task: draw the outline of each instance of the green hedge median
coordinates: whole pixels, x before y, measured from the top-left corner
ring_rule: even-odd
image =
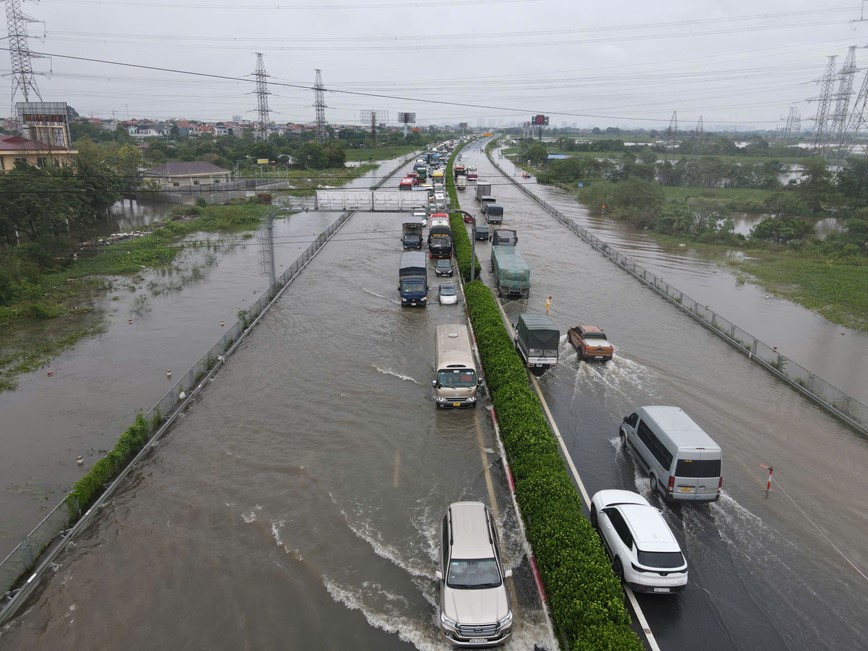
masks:
[[[450,226],[453,236],[454,248],[459,270],[465,281],[470,281],[470,264],[472,244],[468,235],[461,213],[452,213],[450,217]],[[446,168],[446,187],[451,206],[457,208],[459,204],[454,180],[453,165],[456,156],[466,143],[454,149],[448,160]],[[478,277],[481,271],[481,266],[477,256],[475,263],[475,276]]]

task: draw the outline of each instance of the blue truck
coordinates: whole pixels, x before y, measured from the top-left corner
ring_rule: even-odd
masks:
[[[428,289],[427,276],[427,261],[425,253],[421,251],[402,252],[399,271],[399,284],[398,288],[401,296],[401,306],[426,306]]]

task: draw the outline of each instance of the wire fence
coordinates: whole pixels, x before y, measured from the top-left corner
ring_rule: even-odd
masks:
[[[352,212],[345,212],[322,233],[317,238],[280,277],[276,279],[250,308],[239,313],[239,319],[144,416],[149,428],[149,438],[143,449],[125,466],[115,468],[115,477],[97,501],[83,514],[71,492],[24,538],[0,564],[0,625],[12,616],[17,608],[37,582],[32,576],[19,590],[12,589],[40,562],[34,576],[40,576],[74,533],[86,524],[90,514],[115,492],[124,478],[170,426],[177,415],[204,386],[239,344],[241,340],[329,240],[350,218]]]
[[[501,168],[487,150],[489,161],[520,191],[606,257],[679,308],[782,380],[862,433],[868,436],[868,406],[861,402],[782,354],[776,348],[766,344],[699,302],[693,299],[614,249],[607,243],[562,213],[556,208],[529,190]]]

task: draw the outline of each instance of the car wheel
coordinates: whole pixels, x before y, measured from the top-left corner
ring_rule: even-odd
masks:
[[[656,475],[652,474],[648,477],[651,484],[651,490],[654,495],[660,495],[660,492]]]
[[[595,529],[599,530],[598,516],[597,514],[596,507],[592,505],[590,516],[590,521],[592,525]]]
[[[620,581],[624,582],[624,573],[622,564],[619,558],[616,558],[613,563],[613,568],[615,573]]]
[[[626,448],[626,437],[625,433],[623,429],[619,429],[619,436],[621,445]]]

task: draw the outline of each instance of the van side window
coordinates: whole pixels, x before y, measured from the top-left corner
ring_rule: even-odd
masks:
[[[608,508],[603,510],[608,516],[614,528],[625,545],[629,548],[633,548],[633,542],[632,535],[627,525],[619,511],[614,508]]]
[[[671,466],[673,457],[672,453],[668,450],[644,421],[640,421],[638,428],[638,435],[652,454],[662,467],[668,470]]]

